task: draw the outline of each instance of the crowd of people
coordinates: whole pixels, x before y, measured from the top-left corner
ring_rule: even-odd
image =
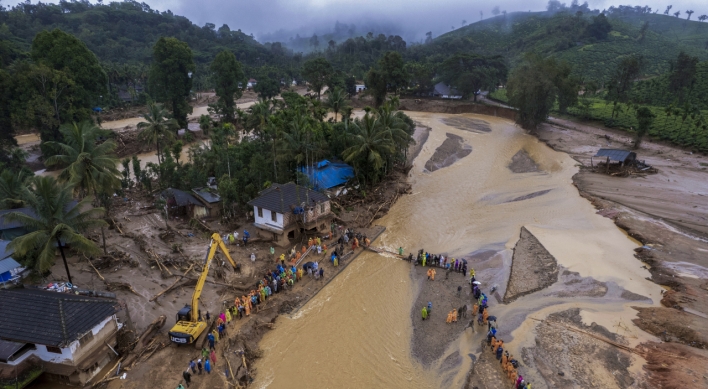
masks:
[[[500,363],[503,372],[511,382],[514,389],[531,389],[531,383],[526,381],[518,371],[519,365],[518,361],[505,349],[503,340],[498,336],[496,316],[491,316],[489,312],[488,299],[485,293],[481,291],[480,282],[476,280],[475,269],[469,268],[469,281],[473,302],[471,320],[468,326],[473,326],[475,318],[479,326],[487,326],[487,345]],[[399,246],[398,253],[400,257],[418,266],[430,267],[427,271],[427,279],[434,282],[436,272],[435,267],[446,269],[446,280],[451,272],[467,274],[467,261],[448,257],[444,255],[433,255],[420,249],[415,259],[411,253],[405,258],[403,248]],[[467,303],[458,309],[454,309],[448,312],[446,320],[447,324],[456,323],[460,317],[465,316],[467,311]],[[431,319],[432,307],[432,302],[428,302],[421,310],[422,321]],[[458,297],[463,287],[458,285]]]
[[[324,278],[324,270],[318,259],[328,259],[336,268],[345,257],[345,248],[351,243],[352,251],[360,247],[360,243],[369,246],[370,241],[365,234],[358,233],[348,229],[341,233],[341,228],[333,224],[329,233],[325,236],[309,238],[306,244],[298,251],[294,246],[289,253],[284,253],[277,257],[275,265],[273,269],[264,273],[262,277],[254,286],[248,294],[235,298],[233,305],[226,307],[215,318],[214,330],[207,334],[208,347],[204,347],[198,357],[190,360],[187,368],[182,374],[182,381],[176,389],[185,389],[184,385],[190,386],[193,375],[210,374],[216,365],[217,359],[215,351],[220,338],[226,335],[229,324],[235,320],[257,313],[260,307],[274,295],[293,287],[298,282],[307,276],[317,280]],[[317,253],[316,260],[305,263],[298,267],[298,263],[306,253]],[[238,242],[238,232],[225,235],[225,240],[232,244]],[[207,323],[211,323],[212,315],[207,311],[205,316]],[[244,231],[243,244],[246,245],[250,236]],[[328,257],[327,240],[334,248]],[[269,251],[271,258],[275,258],[275,251],[272,246]],[[255,253],[251,253],[250,259],[255,262]],[[336,235],[340,235],[337,241],[333,240]]]
[[[287,256],[288,263],[286,265],[286,252],[279,256],[273,269],[265,273],[248,294],[234,299],[233,305],[226,307],[216,318],[215,329],[207,335],[208,347],[203,348],[198,358],[189,360],[189,365],[183,373],[183,382],[190,387],[192,375],[210,374],[216,365],[217,359],[215,351],[217,342],[226,335],[227,327],[236,318],[241,319],[257,312],[260,306],[275,294],[292,287],[306,275],[315,279],[324,278],[324,270],[318,260],[307,262],[300,267],[296,266],[304,254],[316,252],[321,257],[328,258],[335,268],[343,258],[345,248],[351,243],[352,251],[363,245],[370,246],[370,240],[364,235],[348,229],[341,233],[329,256],[326,240],[332,241],[337,229],[334,225],[327,236],[312,238],[300,250],[292,249]],[[497,320],[495,316],[490,316],[487,297],[481,290],[474,269],[469,269],[469,282],[474,303],[472,307],[472,320],[469,325],[473,325],[476,316],[478,326],[487,326],[487,344],[515,389],[531,389],[531,384],[525,381],[518,371],[519,363],[504,347],[504,342],[497,334]],[[398,250],[399,256],[417,266],[429,267],[426,278],[431,281],[435,280],[436,268],[446,269],[445,279],[452,272],[468,274],[467,260],[427,253],[421,248],[415,258],[410,254],[405,257],[401,246]],[[458,309],[454,309],[447,314],[446,323],[456,323],[460,317],[466,316],[467,304]],[[427,320],[431,318],[433,302],[429,302],[421,310],[422,319]],[[239,234],[235,233],[227,237],[232,244]],[[208,311],[205,315],[208,323],[211,319]],[[270,254],[274,258],[274,249],[270,248]],[[177,389],[185,389],[181,382]],[[249,239],[244,236],[244,245]],[[458,286],[458,297],[462,288]]]

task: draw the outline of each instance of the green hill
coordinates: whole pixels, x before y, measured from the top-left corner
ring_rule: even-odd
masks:
[[[675,95],[667,92],[669,91],[669,74],[665,74],[651,79],[638,82],[635,87],[632,94],[632,101],[641,104],[645,104],[655,106],[667,106],[675,102]],[[698,63],[696,71],[696,82],[686,99],[700,110],[708,110],[708,61]]]
[[[101,61],[122,64],[128,63],[139,64],[149,63],[152,56],[152,46],[162,36],[174,37],[188,43],[193,51],[196,64],[208,64],[220,50],[227,49],[233,51],[239,60],[247,64],[256,65],[265,62],[278,62],[278,54],[266,48],[249,36],[238,30],[233,32],[226,24],[217,29],[215,25],[208,23],[203,27],[197,26],[185,17],[174,15],[171,11],[161,12],[151,9],[147,4],[134,1],[113,2],[106,4],[92,4],[87,1],[61,1],[60,4],[36,3],[21,3],[9,9],[0,7],[0,40],[9,41],[20,51],[28,51],[33,38],[39,31],[58,28],[79,38],[96,54]]]
[[[706,45],[708,41],[708,23],[689,21],[670,16],[641,12],[629,7],[619,7],[606,15],[612,29],[605,39],[598,39],[588,34],[588,27],[599,13],[567,11],[551,14],[547,12],[535,13],[513,13],[484,20],[456,30],[438,37],[430,44],[415,47],[411,56],[418,60],[441,58],[457,52],[473,52],[486,55],[504,55],[513,67],[525,52],[534,51],[546,56],[553,56],[567,61],[574,66],[574,72],[586,80],[591,80],[601,83],[607,79],[622,57],[633,54],[640,54],[645,57],[644,76],[656,76],[669,70],[671,61],[682,51],[703,60],[708,60]],[[648,27],[642,35],[642,27],[646,22]]]

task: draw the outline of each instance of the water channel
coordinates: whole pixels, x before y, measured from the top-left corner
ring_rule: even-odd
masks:
[[[433,128],[410,173],[412,193],[401,198],[386,216],[375,222],[388,228],[374,244],[394,250],[401,245],[408,253],[423,248],[432,253],[446,253],[454,257],[469,256],[476,252],[492,250],[496,253],[480,267],[473,265],[481,279],[495,280],[503,294],[511,263],[512,251],[523,225],[533,233],[564,268],[607,284],[609,291],[604,298],[562,298],[533,293],[505,306],[493,300],[490,309],[502,320],[508,346],[518,355],[521,348],[533,344],[535,322],[528,317],[543,319],[546,315],[573,307],[580,308],[583,320],[611,328],[617,317],[622,317],[632,335],[630,342],[634,344],[652,337],[633,326],[630,320],[635,314],[630,305],[657,305],[660,299],[660,287],[644,279],[651,275],[632,254],[637,245],[608,219],[597,214],[591,203],[579,196],[571,178],[577,171],[576,162],[565,153],[555,152],[507,120],[469,114],[453,115],[407,112],[415,121]],[[410,312],[417,290],[410,277],[410,263],[372,253],[364,253],[299,311],[279,319],[275,330],[266,334],[261,344],[265,354],[257,363],[256,388],[360,388],[364,387],[413,388],[462,387],[472,362],[468,355],[476,352],[483,334],[468,329],[450,344],[444,356],[430,366],[423,366],[412,353],[411,340],[414,335]],[[430,173],[423,166],[446,138],[446,132],[460,136],[472,149],[472,153],[450,166]],[[540,168],[538,172],[513,173],[506,167],[518,150],[525,150]],[[472,131],[446,125],[444,119],[461,118],[484,120],[490,124],[492,132]],[[441,361],[453,353],[463,356],[461,365],[454,369],[444,369]],[[650,298],[641,302],[624,300],[618,296],[623,289]],[[518,201],[514,199],[538,192],[544,194]]]

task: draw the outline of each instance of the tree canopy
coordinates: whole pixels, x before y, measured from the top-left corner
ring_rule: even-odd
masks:
[[[466,97],[473,96],[476,102],[477,90],[484,89],[492,91],[506,80],[508,71],[504,59],[500,56],[488,57],[466,54],[456,54],[444,61],[440,68],[440,80],[445,83],[455,88]]]
[[[210,69],[213,75],[213,80],[215,87],[215,92],[219,99],[217,106],[217,111],[227,120],[234,120],[235,100],[242,96],[242,89],[246,82],[245,75],[242,68],[241,63],[237,61],[235,55],[229,51],[223,49],[215,58],[211,65]]]
[[[306,61],[302,67],[302,75],[309,84],[313,91],[317,93],[319,99],[321,94],[321,90],[326,84],[333,71],[331,63],[322,57],[317,57]]]
[[[149,79],[150,93],[157,101],[165,103],[172,112],[172,116],[182,128],[187,126],[187,114],[191,113],[192,109],[188,102],[192,85],[192,75],[195,70],[195,66],[191,49],[186,43],[174,38],[161,37],[155,45],[153,52],[153,63],[150,70]]]

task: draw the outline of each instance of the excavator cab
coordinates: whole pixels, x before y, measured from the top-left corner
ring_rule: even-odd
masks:
[[[191,317],[191,306],[187,305],[178,311],[176,320],[177,322],[182,321],[189,321]]]

